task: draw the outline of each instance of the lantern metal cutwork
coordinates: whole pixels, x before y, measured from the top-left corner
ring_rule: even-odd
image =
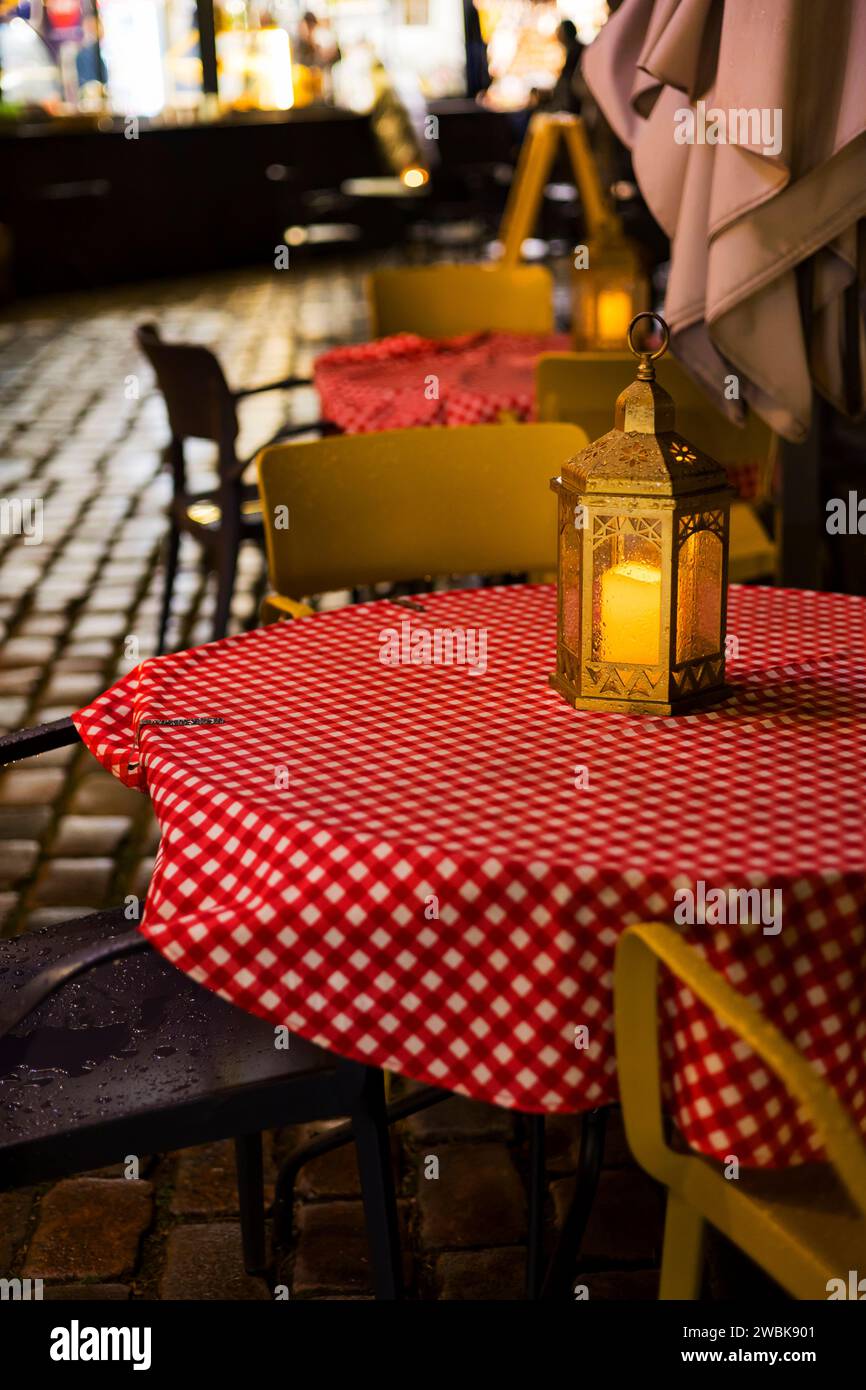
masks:
[[[617,399],[614,428],[569,460],[551,486],[558,496],[558,612],[557,669],[550,683],[576,708],[667,714],[684,712],[725,698],[725,631],[730,501],[733,494],[721,465],[683,438],[676,429],[674,401],[655,379],[653,361],[667,351],[669,328],[658,315],[644,311],[633,318],[626,338],[639,363],[636,379]],[[656,319],[662,327],[662,345],[652,353],[635,348],[634,327],[642,319]]]

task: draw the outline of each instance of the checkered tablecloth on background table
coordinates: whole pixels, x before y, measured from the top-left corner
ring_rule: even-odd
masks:
[[[528,421],[536,419],[535,368],[542,353],[570,351],[573,345],[569,335],[521,335],[498,333],[479,333],[433,341],[405,333],[363,344],[333,349],[316,358],[313,377],[319,394],[322,416],[347,433],[364,433],[409,427],[474,425],[505,420]],[[756,460],[728,468],[729,481],[742,499],[753,500],[757,495],[760,466]],[[615,401],[610,401],[611,428]]]
[[[572,345],[567,335],[475,333],[442,340],[431,340],[405,333],[363,344],[336,348],[316,358],[313,378],[320,398],[322,416],[349,434],[430,425],[470,425],[497,422],[504,417],[524,421],[535,417],[534,374],[537,360],[543,353],[568,350]]]
[[[616,1100],[611,984],[614,944],[628,922],[673,918],[675,888],[780,888],[784,915],[781,935],[765,935],[760,924],[683,928],[733,987],[752,998],[830,1083],[856,1122],[866,1129],[866,837],[863,785],[866,757],[866,601],[853,597],[733,587],[728,628],[740,648],[730,667],[735,694],[725,705],[676,719],[573,711],[547,685],[555,650],[555,591],[545,586],[516,586],[424,596],[420,612],[384,600],[271,627],[142,664],[74,718],[86,744],[123,782],[149,792],[163,833],[141,930],[174,964],[233,1003],[339,1053],[500,1105],[538,1112],[574,1112]],[[712,1155],[736,1154],[744,1164],[781,1165],[817,1157],[817,1142],[775,1078],[688,993],[665,979],[660,1022],[667,1089],[681,1129],[693,1146]],[[475,665],[383,664],[382,651],[423,652],[423,631],[476,632]]]

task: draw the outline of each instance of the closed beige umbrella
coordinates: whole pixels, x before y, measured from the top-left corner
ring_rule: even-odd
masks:
[[[652,213],[672,241],[671,263],[665,308],[676,354],[732,414],[743,408],[732,396],[731,375],[737,376],[739,392],[775,430],[791,441],[803,440],[810,426],[813,385],[842,412],[860,414],[866,385],[866,347],[862,315],[854,302],[858,273],[858,220],[866,214],[866,0],[766,0],[724,0],[625,0],[583,58],[583,73],[597,102],[621,140],[632,150],[635,178]]]

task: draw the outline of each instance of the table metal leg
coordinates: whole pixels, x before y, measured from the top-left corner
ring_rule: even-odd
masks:
[[[379,1300],[394,1300],[403,1298],[403,1274],[399,1224],[384,1092],[384,1079],[381,1070],[368,1068],[364,1087],[351,1121],[356,1147],[375,1297]]]
[[[244,1264],[247,1273],[253,1275],[262,1274],[266,1267],[266,1255],[262,1137],[260,1133],[235,1137],[235,1149],[238,1193]]]
[[[300,1171],[308,1162],[353,1141],[354,1134],[351,1122],[333,1128],[306,1144],[289,1157],[280,1169],[276,1183],[273,1210],[275,1242],[284,1243],[290,1238],[291,1232],[295,1182]],[[386,1113],[388,1125],[451,1098],[451,1093],[434,1087],[423,1087],[387,1106]]]
[[[577,1257],[593,1205],[603,1161],[605,1135],[608,1109],[600,1108],[585,1113],[582,1118],[580,1152],[574,1193],[552,1259],[548,1268],[541,1294],[542,1300],[558,1300],[571,1298],[572,1283]]]
[[[530,1150],[530,1161],[527,1258],[526,1273],[526,1297],[530,1300],[537,1300],[540,1294],[544,1270],[544,1218],[546,1195],[545,1134],[545,1115],[529,1115],[528,1119]]]

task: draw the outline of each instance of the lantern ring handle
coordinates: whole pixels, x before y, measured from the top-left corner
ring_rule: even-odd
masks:
[[[646,361],[653,361],[661,357],[667,351],[670,340],[670,332],[669,327],[661,315],[653,311],[642,311],[634,316],[628,328],[627,339],[628,345],[633,355]],[[636,326],[640,321],[647,319],[651,320],[661,325],[662,335],[662,345],[654,351],[650,352],[638,349],[633,340],[633,333]]]

